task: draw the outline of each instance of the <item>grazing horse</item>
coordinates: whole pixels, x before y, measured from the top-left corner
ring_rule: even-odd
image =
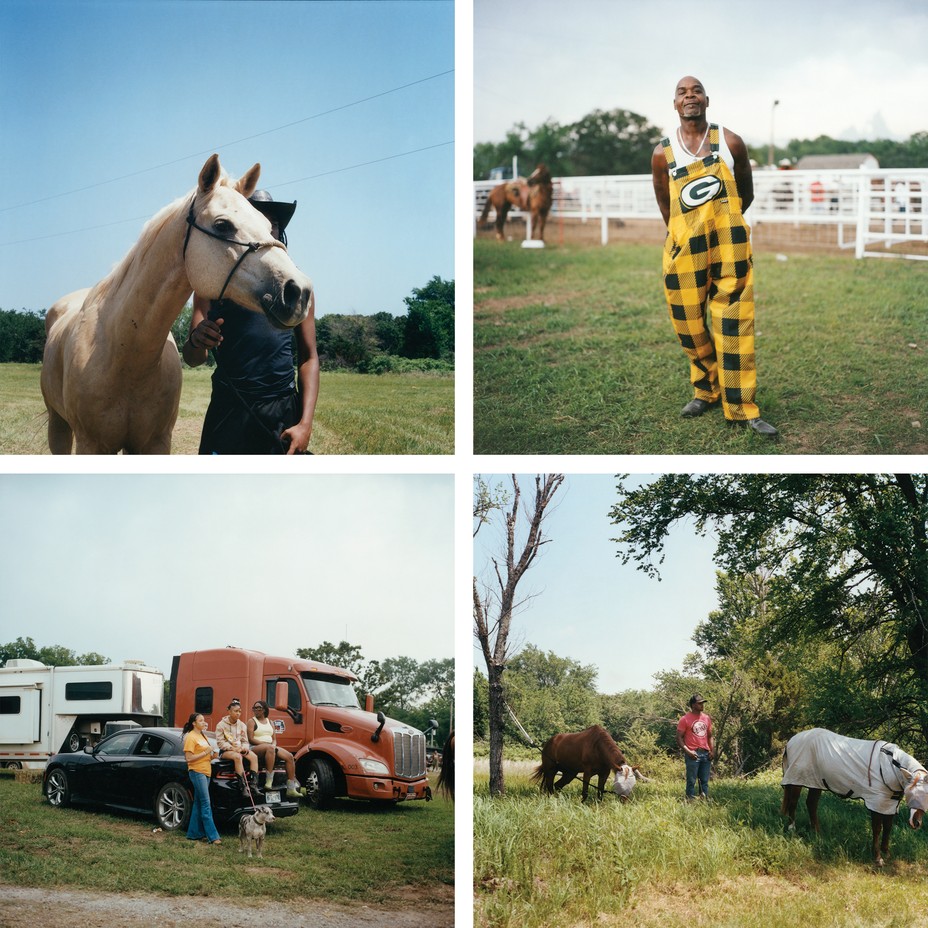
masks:
[[[553,186],[550,173],[544,164],[539,164],[531,175],[526,179],[520,177],[496,186],[489,193],[481,214],[480,223],[486,224],[490,208],[494,207],[496,236],[499,241],[504,239],[503,229],[506,218],[511,207],[531,213],[532,237],[543,241],[545,222],[553,200]]]
[[[312,295],[312,282],[295,267],[283,244],[272,238],[270,222],[246,200],[256,188],[261,166],[256,163],[237,183],[226,176],[215,154],[202,167],[196,190],[165,207],[147,223],[139,240],[109,275],[93,287],[71,293],[52,306],[46,317],[47,337],[40,383],[48,414],[48,442],[51,453],[70,454],[74,443],[78,453],[169,453],[181,393],[181,361],[170,329],[193,290],[210,300],[226,298],[265,316],[278,328],[293,328],[306,318]]]
[[[531,778],[540,782],[541,791],[549,794],[560,790],[579,775],[583,776],[582,802],[587,800],[590,781],[595,774],[599,776],[598,795],[603,798],[606,781],[610,774],[628,765],[624,755],[606,730],[600,726],[595,725],[581,732],[554,735],[543,745],[541,763]],[[555,784],[554,777],[561,772],[561,778]]]
[[[873,858],[876,867],[882,867],[889,854],[890,831],[901,799],[905,799],[910,810],[909,823],[913,829],[919,829],[928,806],[928,770],[894,744],[848,738],[823,729],[811,729],[797,734],[788,741],[784,752],[782,785],[784,790],[781,811],[789,819],[789,829],[794,831],[796,811],[802,788],[808,788],[806,805],[814,832],[820,833],[817,810],[822,791],[828,790],[844,798],[860,798],[871,813]]]
[[[437,788],[454,800],[455,764],[455,734],[453,729],[447,739],[442,750],[441,768],[437,782]]]

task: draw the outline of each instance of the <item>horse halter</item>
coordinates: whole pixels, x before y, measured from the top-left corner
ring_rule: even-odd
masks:
[[[195,209],[196,195],[193,196],[186,219],[187,226],[182,255],[184,260],[192,229],[194,228],[211,237],[220,241],[243,247],[246,249],[234,264],[225,281],[218,297],[218,302],[222,302],[226,290],[234,275],[247,256],[252,253],[256,253],[262,247],[282,247],[286,252],[286,247],[282,242],[275,240],[263,242],[243,242],[223,236],[196,223]]]

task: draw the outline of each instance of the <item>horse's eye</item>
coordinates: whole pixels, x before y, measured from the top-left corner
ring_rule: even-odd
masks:
[[[214,231],[223,235],[231,235],[235,230],[234,224],[226,219],[217,219],[213,225]]]

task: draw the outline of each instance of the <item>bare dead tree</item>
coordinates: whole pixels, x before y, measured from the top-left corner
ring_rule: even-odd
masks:
[[[550,541],[543,533],[543,522],[554,495],[565,479],[562,474],[536,475],[534,505],[524,507],[529,529],[521,551],[517,554],[517,529],[520,518],[521,489],[515,475],[511,475],[513,490],[512,506],[506,513],[506,545],[504,559],[491,558],[495,576],[495,586],[481,597],[476,576],[473,582],[473,602],[475,634],[480,643],[486,664],[489,684],[490,776],[490,794],[502,796],[505,790],[502,760],[505,707],[503,676],[509,655],[508,647],[511,621],[515,608],[520,604],[517,600],[517,588],[524,575],[533,564],[542,546]]]

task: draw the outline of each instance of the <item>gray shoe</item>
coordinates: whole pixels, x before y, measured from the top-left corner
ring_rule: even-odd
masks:
[[[681,412],[681,417],[688,418],[695,418],[702,415],[711,408],[715,406],[717,402],[712,403],[696,398],[684,406]]]
[[[748,428],[757,434],[770,440],[778,440],[779,436],[778,430],[774,427],[760,418],[756,418],[748,420],[728,420],[728,425],[737,427]]]

